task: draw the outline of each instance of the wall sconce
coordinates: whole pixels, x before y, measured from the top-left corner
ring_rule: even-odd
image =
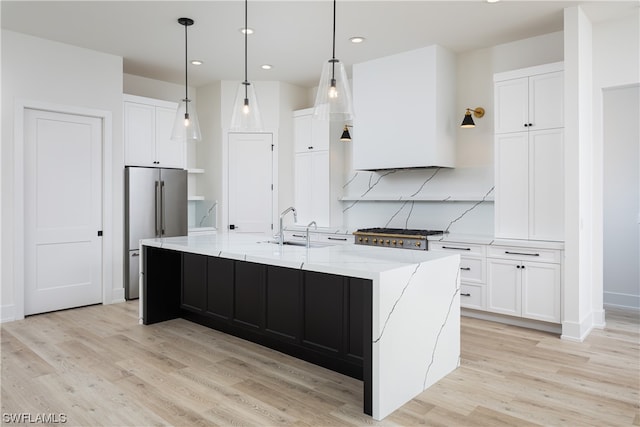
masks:
[[[471,128],[476,127],[472,117],[472,111],[474,116],[477,118],[481,118],[484,116],[485,112],[484,108],[478,107],[474,109],[467,108],[460,128]]]
[[[344,127],[343,132],[339,140],[343,142],[349,142],[351,141],[351,137],[348,128],[353,126],[346,125],[345,123]]]

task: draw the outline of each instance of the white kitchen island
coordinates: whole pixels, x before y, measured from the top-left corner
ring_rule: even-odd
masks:
[[[143,259],[141,263],[141,322],[147,324],[182,316],[171,299],[185,300],[185,292],[180,283],[190,273],[183,254],[198,254],[209,263],[222,262],[233,262],[251,266],[264,266],[302,277],[306,274],[330,278],[341,276],[366,285],[365,337],[363,363],[365,390],[365,411],[376,420],[381,420],[458,367],[460,354],[460,299],[459,256],[426,251],[347,245],[339,245],[307,248],[269,243],[271,236],[221,233],[222,234],[142,240],[141,244],[143,257],[147,257],[147,250],[161,249],[175,259],[182,272],[174,273],[163,258],[156,263]],[[170,305],[170,315],[151,320],[143,317],[155,306]],[[153,296],[156,281],[172,288],[171,292],[159,291],[160,297]],[[216,270],[211,280],[219,280],[220,274]]]

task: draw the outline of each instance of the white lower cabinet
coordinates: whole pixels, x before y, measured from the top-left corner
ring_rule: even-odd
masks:
[[[556,323],[561,323],[561,255],[559,250],[541,250],[519,247],[502,247],[496,246],[490,248],[487,260],[487,276],[488,280],[487,311],[530,319]]]

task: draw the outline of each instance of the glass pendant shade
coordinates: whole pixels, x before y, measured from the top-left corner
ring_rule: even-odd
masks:
[[[316,96],[313,115],[316,119],[325,120],[352,121],[354,117],[351,91],[344,64],[336,59],[331,59],[324,64]]]
[[[201,141],[201,133],[198,119],[195,107],[191,104],[191,100],[183,100],[179,104],[174,121],[171,139],[179,141]],[[188,109],[188,116],[187,113],[187,105],[189,102]]]
[[[235,131],[262,131],[262,121],[253,84],[245,82],[239,84],[235,99],[230,126],[230,130]]]

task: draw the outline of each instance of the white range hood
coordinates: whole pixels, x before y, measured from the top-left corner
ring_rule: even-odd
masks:
[[[455,110],[456,92],[456,70],[455,55],[441,46],[433,45],[427,47],[353,65],[353,87],[355,118],[353,125],[353,167],[357,170],[370,170],[431,167],[455,167],[455,140],[458,117]]]

